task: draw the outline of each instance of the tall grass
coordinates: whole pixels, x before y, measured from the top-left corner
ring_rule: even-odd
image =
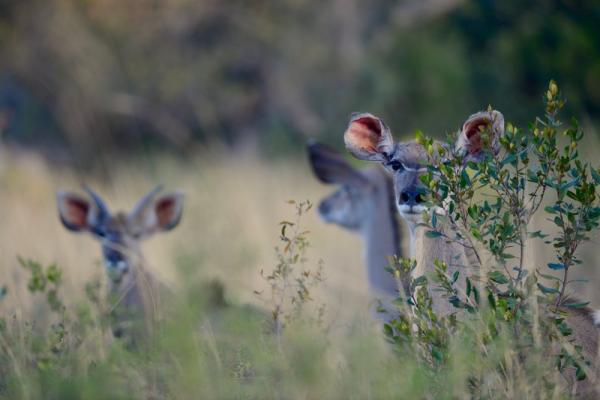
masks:
[[[0,228],[0,286],[6,285],[8,293],[0,302],[0,316],[5,319],[0,331],[0,398],[100,398],[195,398],[276,399],[369,398],[470,398],[468,376],[473,370],[490,371],[494,361],[503,360],[510,365],[511,355],[510,342],[500,340],[492,358],[480,354],[467,334],[451,338],[453,363],[434,372],[415,362],[414,349],[392,351],[368,315],[366,288],[359,238],[319,221],[314,211],[303,216],[302,224],[308,229],[312,245],[306,254],[313,262],[323,258],[325,279],[314,294],[318,301],[327,304],[326,323],[329,329],[300,319],[276,339],[265,323],[270,318],[267,309],[253,291],[269,290],[259,271],[271,271],[278,261],[274,249],[279,239],[279,222],[294,216],[287,199],[319,199],[326,191],[312,177],[302,159],[268,163],[251,154],[202,153],[185,162],[166,156],[140,162],[111,161],[101,173],[79,173],[67,168],[49,164],[34,155],[3,152],[0,156],[0,201],[3,218]],[[155,237],[142,246],[151,271],[171,287],[176,303],[153,347],[143,352],[128,350],[111,337],[102,313],[102,300],[95,302],[90,290],[102,298],[102,288],[92,289],[105,280],[98,244],[90,237],[68,233],[58,221],[54,196],[58,188],[77,190],[84,181],[105,196],[112,210],[131,208],[139,196],[158,183],[186,191],[186,203],[182,224],[171,233]],[[28,272],[18,264],[17,255],[60,266],[63,280],[58,291],[67,313],[51,311],[43,296],[27,291]],[[542,365],[530,365],[530,371],[511,370],[510,387],[494,381],[484,382],[492,398],[537,398],[545,382],[562,378]],[[223,285],[225,298],[221,300],[215,279]],[[544,392],[552,398],[563,398],[560,392]]]
[[[169,396],[187,398],[193,393],[211,397],[237,397],[229,380],[245,381],[247,374],[259,375],[254,364],[248,364],[249,352],[274,371],[284,367],[285,363],[264,342],[264,315],[255,313],[265,305],[253,292],[268,289],[259,270],[268,270],[276,264],[274,247],[278,240],[278,222],[294,214],[286,200],[294,198],[317,198],[322,191],[300,160],[275,164],[263,162],[254,156],[238,155],[230,159],[220,155],[199,154],[196,159],[183,163],[167,156],[141,162],[117,162],[102,171],[87,174],[50,164],[34,155],[5,151],[0,158],[0,202],[6,209],[0,231],[0,286],[6,286],[7,294],[0,303],[1,314],[7,321],[2,353],[9,357],[1,360],[0,395],[28,398],[108,397],[140,398]],[[106,283],[98,245],[91,236],[68,233],[59,223],[54,196],[57,189],[79,190],[83,181],[105,196],[112,210],[130,209],[139,196],[158,183],[185,190],[186,200],[183,222],[175,231],[150,240],[142,246],[151,272],[167,283],[185,306],[178,309],[175,327],[168,327],[162,348],[167,354],[157,352],[150,357],[165,357],[170,360],[147,360],[128,353],[109,337],[105,325],[86,295],[86,286]],[[330,247],[308,249],[311,256],[327,262],[327,280],[316,296],[331,309],[330,324],[342,331],[354,320],[367,321],[366,288],[358,238],[322,224],[313,212],[304,221],[315,243],[331,243]],[[61,298],[70,314],[67,322],[62,315],[51,312],[42,295],[30,293],[27,288],[28,272],[18,264],[17,255],[47,264],[56,263],[62,271]],[[208,303],[203,300],[216,286],[204,283],[216,279],[224,286],[226,302],[236,305],[213,320],[206,318]],[[91,321],[82,333],[59,339],[62,348],[46,349],[38,336],[42,332],[52,342],[56,323],[64,323],[68,329],[78,330],[83,313]],[[301,357],[314,346],[313,354],[323,354],[326,337],[294,343]],[[56,354],[51,368],[45,369],[39,362],[39,353]],[[256,377],[253,392],[261,394],[261,377]],[[98,288],[98,294],[102,298],[104,288]]]

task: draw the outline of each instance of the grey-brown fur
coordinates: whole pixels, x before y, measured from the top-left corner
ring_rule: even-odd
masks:
[[[588,307],[577,307],[579,308],[568,307],[569,304],[578,304],[582,301],[572,296],[562,300],[562,305],[559,307],[560,311],[566,314],[566,321],[568,325],[573,331],[573,336],[578,344],[582,346],[582,353],[586,360],[591,363],[587,372],[591,373],[584,381],[576,381],[575,375],[575,371],[572,369],[566,371],[566,378],[576,388],[576,398],[597,399],[600,394],[599,387],[600,380],[599,370],[600,366],[598,362],[600,332],[597,315],[598,311]]]
[[[142,198],[130,213],[111,213],[102,199],[90,189],[86,187],[87,197],[72,193],[62,192],[57,193],[57,200],[60,219],[66,228],[75,232],[87,232],[100,242],[104,262],[109,280],[109,303],[112,319],[112,329],[115,336],[124,337],[131,343],[136,343],[138,338],[152,332],[155,323],[159,318],[160,290],[162,286],[148,271],[139,246],[140,241],[156,232],[169,230],[175,227],[181,218],[183,203],[183,196],[180,192],[159,196],[160,188],[155,189]]]
[[[391,256],[401,254],[399,229],[396,213],[392,179],[381,167],[358,170],[345,161],[339,153],[325,145],[314,143],[308,146],[309,159],[314,172],[318,179],[327,184],[337,185],[338,190],[321,200],[319,207],[321,218],[327,222],[336,224],[350,231],[358,233],[362,238],[365,255],[365,262],[370,294],[373,299],[380,299],[386,304],[398,296],[399,285],[393,275],[385,270]]]

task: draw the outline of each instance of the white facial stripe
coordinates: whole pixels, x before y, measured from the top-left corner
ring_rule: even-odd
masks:
[[[405,171],[416,172],[427,172],[427,167],[415,168],[404,167]]]
[[[398,210],[401,214],[410,212],[410,210],[411,206],[404,204],[402,205],[397,205],[397,208]]]
[[[398,211],[402,214],[421,214],[428,209],[426,207],[422,205],[411,205],[403,204],[401,205],[397,205],[397,207]]]
[[[112,270],[119,271],[124,271],[128,269],[128,266],[126,261],[121,260],[116,262],[106,261],[105,262],[106,267]]]

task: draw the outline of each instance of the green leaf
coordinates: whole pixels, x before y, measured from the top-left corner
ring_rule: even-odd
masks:
[[[586,379],[586,375],[583,369],[578,365],[576,369],[576,378],[578,381],[582,381],[582,380]]]
[[[454,284],[458,280],[459,276],[459,271],[455,271],[453,275],[451,283]]]
[[[480,302],[479,290],[475,287],[472,288],[473,294],[473,296],[476,303],[479,304]]]
[[[571,308],[576,309],[584,308],[590,304],[590,302],[580,302],[578,303],[570,303],[564,304],[567,308]]]
[[[568,191],[566,195],[573,200],[582,202],[582,200],[581,196],[577,193],[574,193],[570,191]]]
[[[496,308],[496,303],[494,295],[491,291],[489,292],[488,293],[488,301],[490,306],[494,311]]]
[[[484,239],[483,238],[479,230],[475,228],[473,228],[472,230],[471,228],[471,233],[475,239],[480,240],[480,241]]]
[[[478,164],[472,161],[468,161],[467,164],[468,167],[476,171],[480,170]]]
[[[478,214],[477,210],[477,206],[472,206],[467,209],[467,211],[469,215],[472,219],[477,220]]]
[[[465,188],[471,185],[471,182],[468,173],[463,169],[461,173],[460,180],[460,186],[464,188]]]
[[[553,221],[554,221],[555,224],[559,227],[563,227],[564,225],[563,221],[557,216],[558,217],[555,217]]]
[[[529,181],[534,183],[538,183],[539,181],[536,171],[530,170],[527,171],[527,176]]]
[[[458,297],[459,296],[453,295],[448,298],[448,302],[457,308],[461,308],[462,304],[462,303]]]
[[[537,283],[538,288],[545,294],[552,294],[559,293],[559,290],[555,288],[553,288],[547,287],[539,283]]]
[[[548,267],[551,269],[556,270],[560,270],[565,269],[565,265],[561,263],[548,263]]]
[[[440,362],[443,360],[443,354],[436,346],[432,346],[431,350],[431,354],[435,360],[436,359],[439,363]]]
[[[591,174],[595,184],[598,185],[600,185],[600,173],[592,167],[589,169],[591,170]]]
[[[552,214],[556,214],[557,211],[556,210],[554,207],[555,206],[545,206],[544,209],[547,213]]]
[[[560,190],[566,190],[571,188],[575,186],[579,183],[580,179],[579,178],[575,178],[568,182],[564,182],[564,183],[560,185]]]
[[[431,238],[437,238],[442,236],[442,232],[432,230],[425,233],[426,237]]]
[[[413,287],[415,287],[425,285],[427,284],[427,280],[426,276],[420,276],[413,280]]]
[[[505,284],[509,282],[509,280],[502,272],[498,271],[493,271],[488,274],[489,279],[494,282],[500,284]]]
[[[572,334],[573,332],[572,328],[567,325],[564,321],[561,321],[558,325],[557,323],[559,331],[564,335],[562,336],[568,336]]]
[[[384,334],[388,336],[389,337],[393,336],[393,329],[388,323],[384,324]]]
[[[56,285],[60,284],[62,280],[62,273],[61,271],[56,264],[51,264],[48,268],[46,272],[46,276],[49,282],[50,282]]]
[[[542,239],[549,236],[550,235],[544,234],[539,230],[538,231],[532,232],[529,233],[529,237],[532,238],[542,238]]]
[[[516,161],[517,157],[517,155],[515,154],[509,154],[501,163],[502,167],[510,163],[512,163]]]

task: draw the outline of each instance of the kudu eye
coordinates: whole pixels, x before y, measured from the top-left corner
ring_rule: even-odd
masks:
[[[92,228],[92,233],[101,238],[106,237],[106,230],[102,227],[97,226]]]
[[[401,171],[405,169],[404,165],[399,161],[398,160],[394,160],[390,162],[389,165],[394,171]]]

